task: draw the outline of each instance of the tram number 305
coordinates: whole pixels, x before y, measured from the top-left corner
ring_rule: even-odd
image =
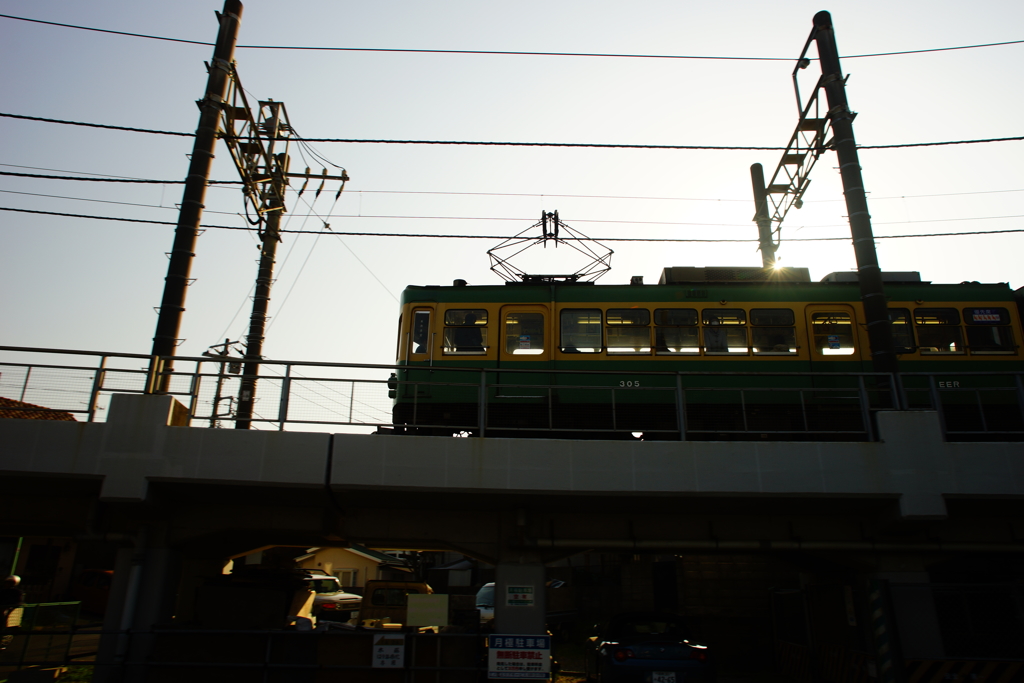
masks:
[[[619,387],[640,387],[642,383],[638,380],[633,381],[633,380],[624,380],[619,382]]]

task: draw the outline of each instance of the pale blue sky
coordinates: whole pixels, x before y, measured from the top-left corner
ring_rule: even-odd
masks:
[[[797,121],[789,75],[793,62],[237,50],[241,82],[253,96],[284,101],[298,132],[307,137],[783,146]],[[301,2],[291,5],[253,0],[245,4],[239,44],[783,57],[796,58],[818,9],[832,11],[841,55],[921,49],[1024,39],[1024,3],[860,2],[829,8],[816,3],[574,2]],[[594,237],[756,238],[748,166],[759,161],[770,175],[780,152],[670,151],[317,144],[319,152],[348,170],[352,179],[334,212],[329,224],[338,231],[513,235],[536,221],[542,210],[558,210],[565,222]],[[2,344],[148,353],[174,228],[0,212],[0,327]],[[495,283],[485,252],[497,241],[285,236],[264,354],[274,359],[392,363],[398,295],[406,284]],[[0,19],[1,112],[175,131],[194,131],[211,48],[95,33]],[[961,51],[843,60],[858,142],[865,145],[1021,136],[1023,44]],[[860,154],[877,235],[1024,228],[1022,142],[906,150],[865,150]],[[18,166],[162,179],[183,178],[192,140],[0,118],[0,170],[36,172]],[[185,356],[245,333],[257,255],[254,238],[241,232],[209,230],[199,239],[181,334]],[[936,282],[993,281],[1024,287],[1023,233],[1004,235],[878,241],[879,259],[885,270],[916,270]],[[0,14],[212,42],[221,2],[32,2],[0,0]],[[0,206],[174,221],[182,188],[0,178]],[[760,265],[754,244],[614,244],[613,269],[601,282],[621,283],[638,274],[655,283],[664,265]],[[848,236],[834,154],[819,160],[803,210],[790,212],[784,238]],[[784,242],[779,253],[786,265],[810,267],[813,278],[855,267],[849,242]],[[242,205],[238,190],[210,189],[203,223],[242,225]],[[306,206],[291,200],[288,227],[321,228]],[[161,209],[29,196],[16,191],[170,207]],[[226,151],[221,149],[212,178],[235,179]],[[476,193],[491,195],[388,194],[382,191]],[[317,213],[329,210],[334,189],[315,203]]]

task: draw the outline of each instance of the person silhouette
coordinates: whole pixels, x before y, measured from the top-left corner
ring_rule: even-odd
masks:
[[[466,313],[463,323],[464,327],[459,327],[454,330],[453,336],[453,340],[456,352],[465,353],[480,353],[485,351],[482,339],[482,331],[480,327],[476,325],[477,321],[477,316],[473,313]]]

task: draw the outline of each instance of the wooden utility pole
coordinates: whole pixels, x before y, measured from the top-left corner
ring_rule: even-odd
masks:
[[[186,180],[173,244],[151,353],[159,358],[155,385],[148,390],[163,393],[168,389],[178,337],[195,246],[204,205],[205,193],[217,138],[219,122],[225,97],[233,70],[233,55],[243,8],[240,0],[225,0],[223,12],[218,15],[220,27],[212,59],[208,67],[208,81],[204,98],[197,103],[201,112]]]

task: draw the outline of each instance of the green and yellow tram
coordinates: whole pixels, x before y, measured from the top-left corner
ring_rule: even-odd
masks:
[[[400,431],[425,434],[477,433],[483,424],[488,434],[531,435],[551,429],[575,436],[643,431],[645,438],[676,438],[681,428],[710,437],[737,431],[785,434],[816,431],[809,422],[835,421],[848,413],[860,421],[865,390],[878,407],[928,407],[937,389],[969,389],[972,385],[1003,388],[988,415],[1013,427],[1020,422],[1020,374],[1024,369],[1022,360],[1021,291],[1015,294],[1007,284],[937,284],[921,281],[918,273],[885,273],[884,280],[902,382],[860,374],[873,372],[856,273],[835,273],[812,283],[806,269],[716,268],[665,268],[659,284],[603,285],[535,280],[498,285],[409,286],[403,292],[398,335],[393,417]],[[950,404],[976,402],[976,397],[948,395]],[[798,387],[816,389],[810,393],[789,391]]]

